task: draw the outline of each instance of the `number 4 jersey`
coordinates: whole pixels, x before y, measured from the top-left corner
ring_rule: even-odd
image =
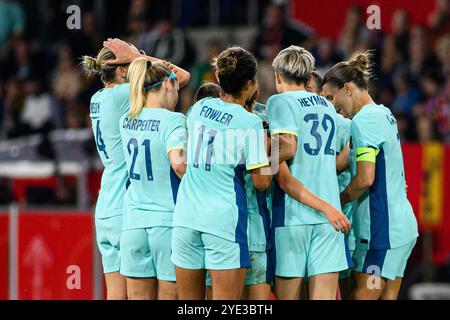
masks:
[[[171,151],[185,149],[186,139],[186,119],[183,114],[160,108],[143,108],[140,114],[134,119],[127,114],[120,119],[120,130],[129,177],[131,183],[125,197],[125,212],[123,229],[149,228],[153,227],[172,226],[172,216],[177,198],[178,188],[180,180],[172,168],[168,156]]]
[[[127,173],[125,161],[119,129],[119,121],[120,117],[129,111],[129,101],[130,89],[129,84],[123,84],[109,88],[101,89],[91,98],[90,111],[90,115],[92,122],[92,127],[98,152],[105,169],[102,175],[101,187],[95,211],[95,217],[101,219],[121,215],[123,214],[123,201],[126,189],[127,181]]]
[[[270,97],[267,104],[267,112],[272,135],[277,134],[290,134],[297,137],[297,153],[288,163],[292,175],[303,184],[312,192],[341,211],[338,182],[336,171],[336,127],[335,120],[337,115],[334,106],[321,96],[303,91],[289,91]],[[273,227],[329,223],[322,213],[302,204],[284,193],[280,193],[275,196],[282,199],[274,199],[274,203],[279,203],[280,210],[273,210]]]
[[[189,137],[188,142],[188,162],[187,171],[182,181],[174,214],[174,227],[182,227],[214,235],[239,244],[247,245],[247,222],[248,216],[244,174],[246,170],[252,170],[269,165],[265,148],[265,135],[261,120],[258,116],[248,112],[240,105],[225,102],[220,99],[206,98],[196,103],[192,108],[187,120]]]

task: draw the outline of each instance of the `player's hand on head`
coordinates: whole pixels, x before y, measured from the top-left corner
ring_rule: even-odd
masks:
[[[164,60],[163,59],[163,64],[169,67],[172,71],[173,72],[175,73],[173,74],[177,74],[179,70],[176,68],[175,67],[170,61]]]
[[[105,63],[112,65],[119,64],[126,64],[130,63],[135,59],[141,56],[141,54],[135,46],[124,41],[116,38],[110,38],[103,43],[104,47],[110,50],[116,57],[116,59],[109,60]]]
[[[346,233],[350,232],[351,228],[351,224],[347,217],[341,212],[335,208],[331,208],[328,212],[324,212],[325,215],[328,220],[332,225],[335,230],[339,232]]]

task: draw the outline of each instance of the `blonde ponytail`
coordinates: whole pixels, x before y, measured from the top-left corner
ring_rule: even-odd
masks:
[[[82,59],[82,63],[83,69],[85,73],[88,77],[91,77],[99,73],[98,60],[95,58],[88,56],[83,56]]]
[[[151,62],[148,62],[146,58],[142,57],[134,60],[130,65],[128,72],[128,77],[130,85],[130,116],[135,119],[140,113],[146,101],[146,97],[144,91],[144,87],[145,81],[147,74],[148,64],[151,68]]]
[[[130,84],[130,116],[135,119],[141,112],[146,102],[147,93],[159,91],[162,86],[157,86],[150,88],[153,85],[157,84],[170,76],[172,70],[167,66],[160,63],[152,63],[144,57],[136,59],[130,64],[127,77]]]

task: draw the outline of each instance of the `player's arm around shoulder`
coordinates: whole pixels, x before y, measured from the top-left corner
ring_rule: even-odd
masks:
[[[281,94],[277,94],[269,97],[267,104],[267,114],[270,125],[271,132],[272,142],[272,146],[278,146],[278,152],[272,152],[272,156],[274,156],[278,159],[270,159],[273,161],[277,161],[280,163],[293,158],[297,152],[297,140],[299,136],[297,124],[296,126],[294,115],[288,98]]]
[[[168,122],[168,132],[166,146],[167,152],[171,167],[179,178],[182,179],[186,171],[186,146],[187,140],[186,117],[182,114],[177,112],[173,112]]]
[[[262,120],[256,115],[246,112],[245,116],[247,117],[249,124],[247,128],[245,147],[246,168],[251,174],[252,180],[256,189],[260,191],[265,191],[270,187],[272,180],[272,176],[268,167],[269,166],[267,138],[263,126]]]
[[[356,152],[357,173],[347,188],[341,193],[341,204],[343,205],[359,198],[372,186],[375,180],[376,159],[383,141],[382,135],[376,132],[376,119],[365,115],[362,117],[354,117],[351,125],[353,146]]]

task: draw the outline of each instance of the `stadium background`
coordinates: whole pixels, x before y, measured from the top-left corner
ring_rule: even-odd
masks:
[[[401,0],[282,1],[234,0],[142,0],[112,1],[0,0],[0,299],[101,299],[104,295],[100,262],[93,231],[92,211],[98,192],[101,167],[89,127],[88,110],[90,96],[101,87],[100,81],[84,79],[78,66],[81,54],[95,55],[106,37],[118,37],[129,40],[148,54],[164,58],[189,70],[192,74],[190,86],[182,90],[179,111],[185,112],[196,89],[202,81],[213,79],[208,60],[229,44],[238,44],[252,50],[259,59],[259,79],[263,101],[275,91],[271,63],[278,50],[292,44],[302,45],[312,51],[317,60],[317,68],[323,73],[336,62],[349,57],[353,52],[370,48],[376,49],[376,76],[371,89],[376,101],[392,108],[398,120],[403,143],[408,194],[419,222],[421,235],[409,262],[400,299],[449,297],[450,266],[450,0],[415,1]],[[74,4],[81,8],[82,18],[81,30],[69,30],[65,24],[68,18],[67,7]],[[380,7],[381,30],[370,30],[366,27],[367,7],[374,4]],[[79,267],[81,289],[70,290],[65,283],[72,273],[71,266]]]

